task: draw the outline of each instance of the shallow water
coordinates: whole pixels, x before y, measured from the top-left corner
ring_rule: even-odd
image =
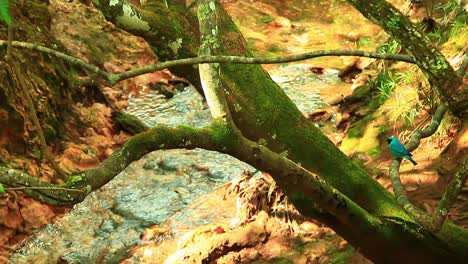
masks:
[[[210,192],[234,178],[243,176],[243,170],[254,172],[254,168],[227,155],[200,149],[193,150],[175,150],[155,151],[133,163],[109,183],[99,190],[94,192],[57,222],[41,229],[11,256],[11,263],[56,263],[59,259],[79,263],[116,263],[125,256],[132,247],[141,242],[140,236],[144,229],[153,224],[161,224],[174,215],[187,226],[193,226],[210,223],[211,217],[195,218],[188,216],[186,210],[194,200]],[[273,32],[268,40],[277,44],[281,52],[302,52],[314,49],[346,47],[353,42],[339,37],[349,33],[360,19],[345,11],[350,9],[336,1],[332,1],[327,4],[323,1],[317,2],[293,0],[295,1],[263,1],[274,3],[291,3],[284,8],[278,7],[279,15],[287,17],[305,31],[290,31]],[[346,65],[342,58],[322,59],[285,65],[279,65],[266,67],[272,77],[295,103],[302,112],[307,113],[327,106],[323,99],[330,93],[339,93],[344,89],[349,89],[338,77],[337,65]],[[182,124],[198,127],[209,126],[211,119],[209,111],[203,107],[202,99],[193,88],[187,88],[168,99],[154,91],[140,97],[129,98],[126,112],[139,118],[150,127],[161,125],[175,126]],[[315,74],[310,71],[310,67],[325,66],[323,74]],[[230,1],[246,4],[257,4],[246,1]],[[172,233],[178,235],[178,230],[173,226]],[[202,171],[195,166],[206,167]],[[293,42],[280,42],[284,40],[290,40]],[[245,33],[247,40],[250,33]]]
[[[141,242],[141,233],[150,225],[159,225],[163,223],[170,217],[188,208],[197,198],[218,188],[235,177],[241,177],[244,170],[254,172],[254,168],[227,155],[201,149],[187,150],[179,149],[152,152],[141,159],[133,163],[102,188],[92,193],[82,202],[74,206],[73,210],[66,214],[54,224],[50,224],[39,230],[19,249],[10,256],[10,263],[56,263],[59,258],[74,263],[116,263],[125,256],[131,248]],[[186,217],[180,213],[177,220],[185,226],[196,226],[209,223],[216,216],[201,218]],[[172,234],[177,237],[180,233],[173,227]],[[235,216],[234,209],[231,217]],[[200,166],[207,169],[200,170]]]

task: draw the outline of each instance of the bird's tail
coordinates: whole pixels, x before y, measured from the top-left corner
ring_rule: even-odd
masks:
[[[417,162],[413,160],[411,156],[407,155],[408,156],[404,156],[414,165],[417,165]]]

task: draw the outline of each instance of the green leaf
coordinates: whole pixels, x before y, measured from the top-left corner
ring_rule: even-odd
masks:
[[[5,193],[5,190],[2,184],[0,182],[0,193]],[[4,1],[2,0],[0,0],[0,1]]]
[[[5,22],[9,25],[11,25],[12,21],[10,14],[9,0],[0,0],[0,20],[6,21]]]

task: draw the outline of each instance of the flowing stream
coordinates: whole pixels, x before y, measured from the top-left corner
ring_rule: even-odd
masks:
[[[149,226],[162,224],[170,217],[176,214],[184,226],[196,226],[208,223],[213,219],[209,217],[201,218],[184,217],[184,212],[195,199],[216,189],[236,177],[242,177],[244,171],[256,172],[253,167],[227,155],[216,152],[199,149],[189,150],[178,149],[155,151],[133,163],[102,188],[92,193],[81,203],[54,224],[50,224],[36,232],[32,238],[11,256],[11,263],[54,263],[60,258],[69,262],[86,263],[94,263],[97,259],[109,263],[115,263],[126,255],[131,248],[139,243],[141,233]],[[208,125],[211,121],[209,110],[203,108],[202,98],[189,86],[184,91],[176,93],[173,98],[167,99],[162,95],[153,92],[138,98],[130,98],[127,112],[140,118],[149,126],[165,125],[174,126],[182,124],[200,127]],[[271,72],[274,79],[285,89],[287,93],[298,105],[300,109],[307,112],[324,105],[319,96],[310,92],[311,82],[321,82],[312,74],[304,74],[303,65],[281,67]],[[338,77],[332,75],[322,82],[330,82]],[[181,234],[174,228],[171,231],[176,237]],[[216,217],[215,208],[211,216]],[[231,217],[235,214],[233,210]]]
[[[148,226],[164,224],[169,217],[175,217],[187,226],[196,226],[209,223],[213,217],[220,217],[213,208],[213,214],[207,214],[202,218],[193,217],[196,213],[187,214],[187,209],[193,201],[223,185],[234,178],[243,176],[243,171],[256,172],[254,168],[225,154],[199,149],[189,150],[177,149],[153,152],[133,163],[102,188],[92,193],[56,222],[40,229],[10,256],[10,263],[57,263],[60,259],[75,263],[116,263],[127,255],[130,249],[141,242],[141,234]],[[176,93],[173,98],[168,99],[154,91],[140,97],[129,99],[127,113],[137,116],[150,127],[161,125],[176,126],[180,124],[201,127],[211,124],[210,110],[204,108],[201,98],[193,88],[188,87],[183,91]],[[322,95],[334,87],[344,86],[338,77],[338,71],[333,69],[324,69],[323,73],[317,74],[310,70],[315,65],[304,63],[271,66],[267,68],[272,78],[281,86],[302,112],[307,113],[326,106]],[[171,231],[176,237],[182,235],[175,225]],[[234,217],[235,211],[230,214],[222,217]],[[304,5],[306,1],[294,1],[294,5],[300,2]],[[316,29],[310,28],[309,33]]]

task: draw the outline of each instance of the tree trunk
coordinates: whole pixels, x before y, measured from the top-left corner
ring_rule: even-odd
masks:
[[[380,26],[389,34],[399,41],[404,49],[410,53],[415,59],[417,65],[428,79],[431,86],[434,89],[440,94],[443,100],[447,101],[449,108],[454,115],[460,118],[468,117],[468,90],[461,77],[455,72],[441,52],[431,46],[429,39],[412,24],[406,16],[405,16],[389,3],[383,0],[348,0],[348,2],[361,12],[364,16],[376,24]]]

